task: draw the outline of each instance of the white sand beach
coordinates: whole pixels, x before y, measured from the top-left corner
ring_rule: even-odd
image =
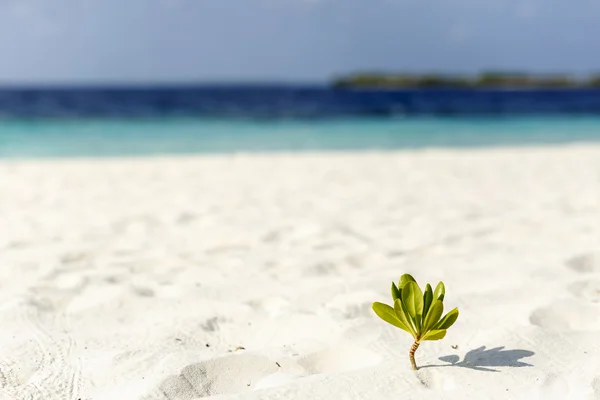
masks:
[[[348,153],[246,155],[177,157],[0,161],[0,399],[24,400],[186,400],[212,396],[227,399],[600,399],[600,146],[576,146]],[[376,317],[370,306],[375,301],[391,303],[390,284],[410,272],[420,284],[446,282],[445,309],[458,307],[461,315],[444,340],[423,343],[416,354],[419,371],[412,370],[407,356],[413,338]]]

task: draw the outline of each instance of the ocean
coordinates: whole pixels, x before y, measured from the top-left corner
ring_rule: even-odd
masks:
[[[335,89],[324,87],[279,85],[275,86],[212,86],[176,87],[0,89],[0,158],[71,157],[90,157],[212,153],[289,151],[382,150],[436,147],[510,146],[600,141],[600,89],[514,90],[456,90],[452,89],[406,90],[365,90]]]

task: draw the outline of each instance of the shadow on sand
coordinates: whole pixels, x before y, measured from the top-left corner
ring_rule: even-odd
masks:
[[[527,350],[504,350],[504,346],[488,349],[484,346],[471,350],[465,354],[464,358],[461,362],[459,355],[450,355],[441,357],[438,359],[449,364],[439,364],[422,366],[421,368],[442,367],[463,367],[479,371],[496,372],[500,372],[490,367],[528,367],[533,365],[520,361],[520,359],[534,355],[534,352]]]

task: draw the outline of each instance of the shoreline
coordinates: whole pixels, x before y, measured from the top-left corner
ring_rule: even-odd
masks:
[[[31,163],[36,163],[103,162],[111,162],[122,161],[127,162],[153,160],[189,161],[202,159],[261,158],[300,158],[322,157],[375,156],[385,156],[437,153],[446,153],[450,154],[463,153],[527,152],[561,151],[562,149],[588,151],[594,152],[600,149],[600,142],[596,141],[576,141],[578,142],[532,143],[497,145],[449,146],[428,146],[409,148],[395,148],[385,149],[381,148],[365,149],[284,150],[223,152],[213,152],[167,153],[145,154],[77,156],[33,156],[29,157],[19,156],[0,157],[0,164]]]

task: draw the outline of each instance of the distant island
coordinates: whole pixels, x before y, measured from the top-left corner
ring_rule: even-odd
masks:
[[[600,74],[595,75],[584,78],[579,78],[568,75],[558,74],[536,74],[501,72],[486,72],[474,76],[460,75],[430,74],[417,74],[363,73],[352,74],[333,79],[332,86],[338,88],[385,88],[393,89],[410,88],[457,88],[472,89],[487,88],[510,89],[532,89],[589,88],[600,88]]]

